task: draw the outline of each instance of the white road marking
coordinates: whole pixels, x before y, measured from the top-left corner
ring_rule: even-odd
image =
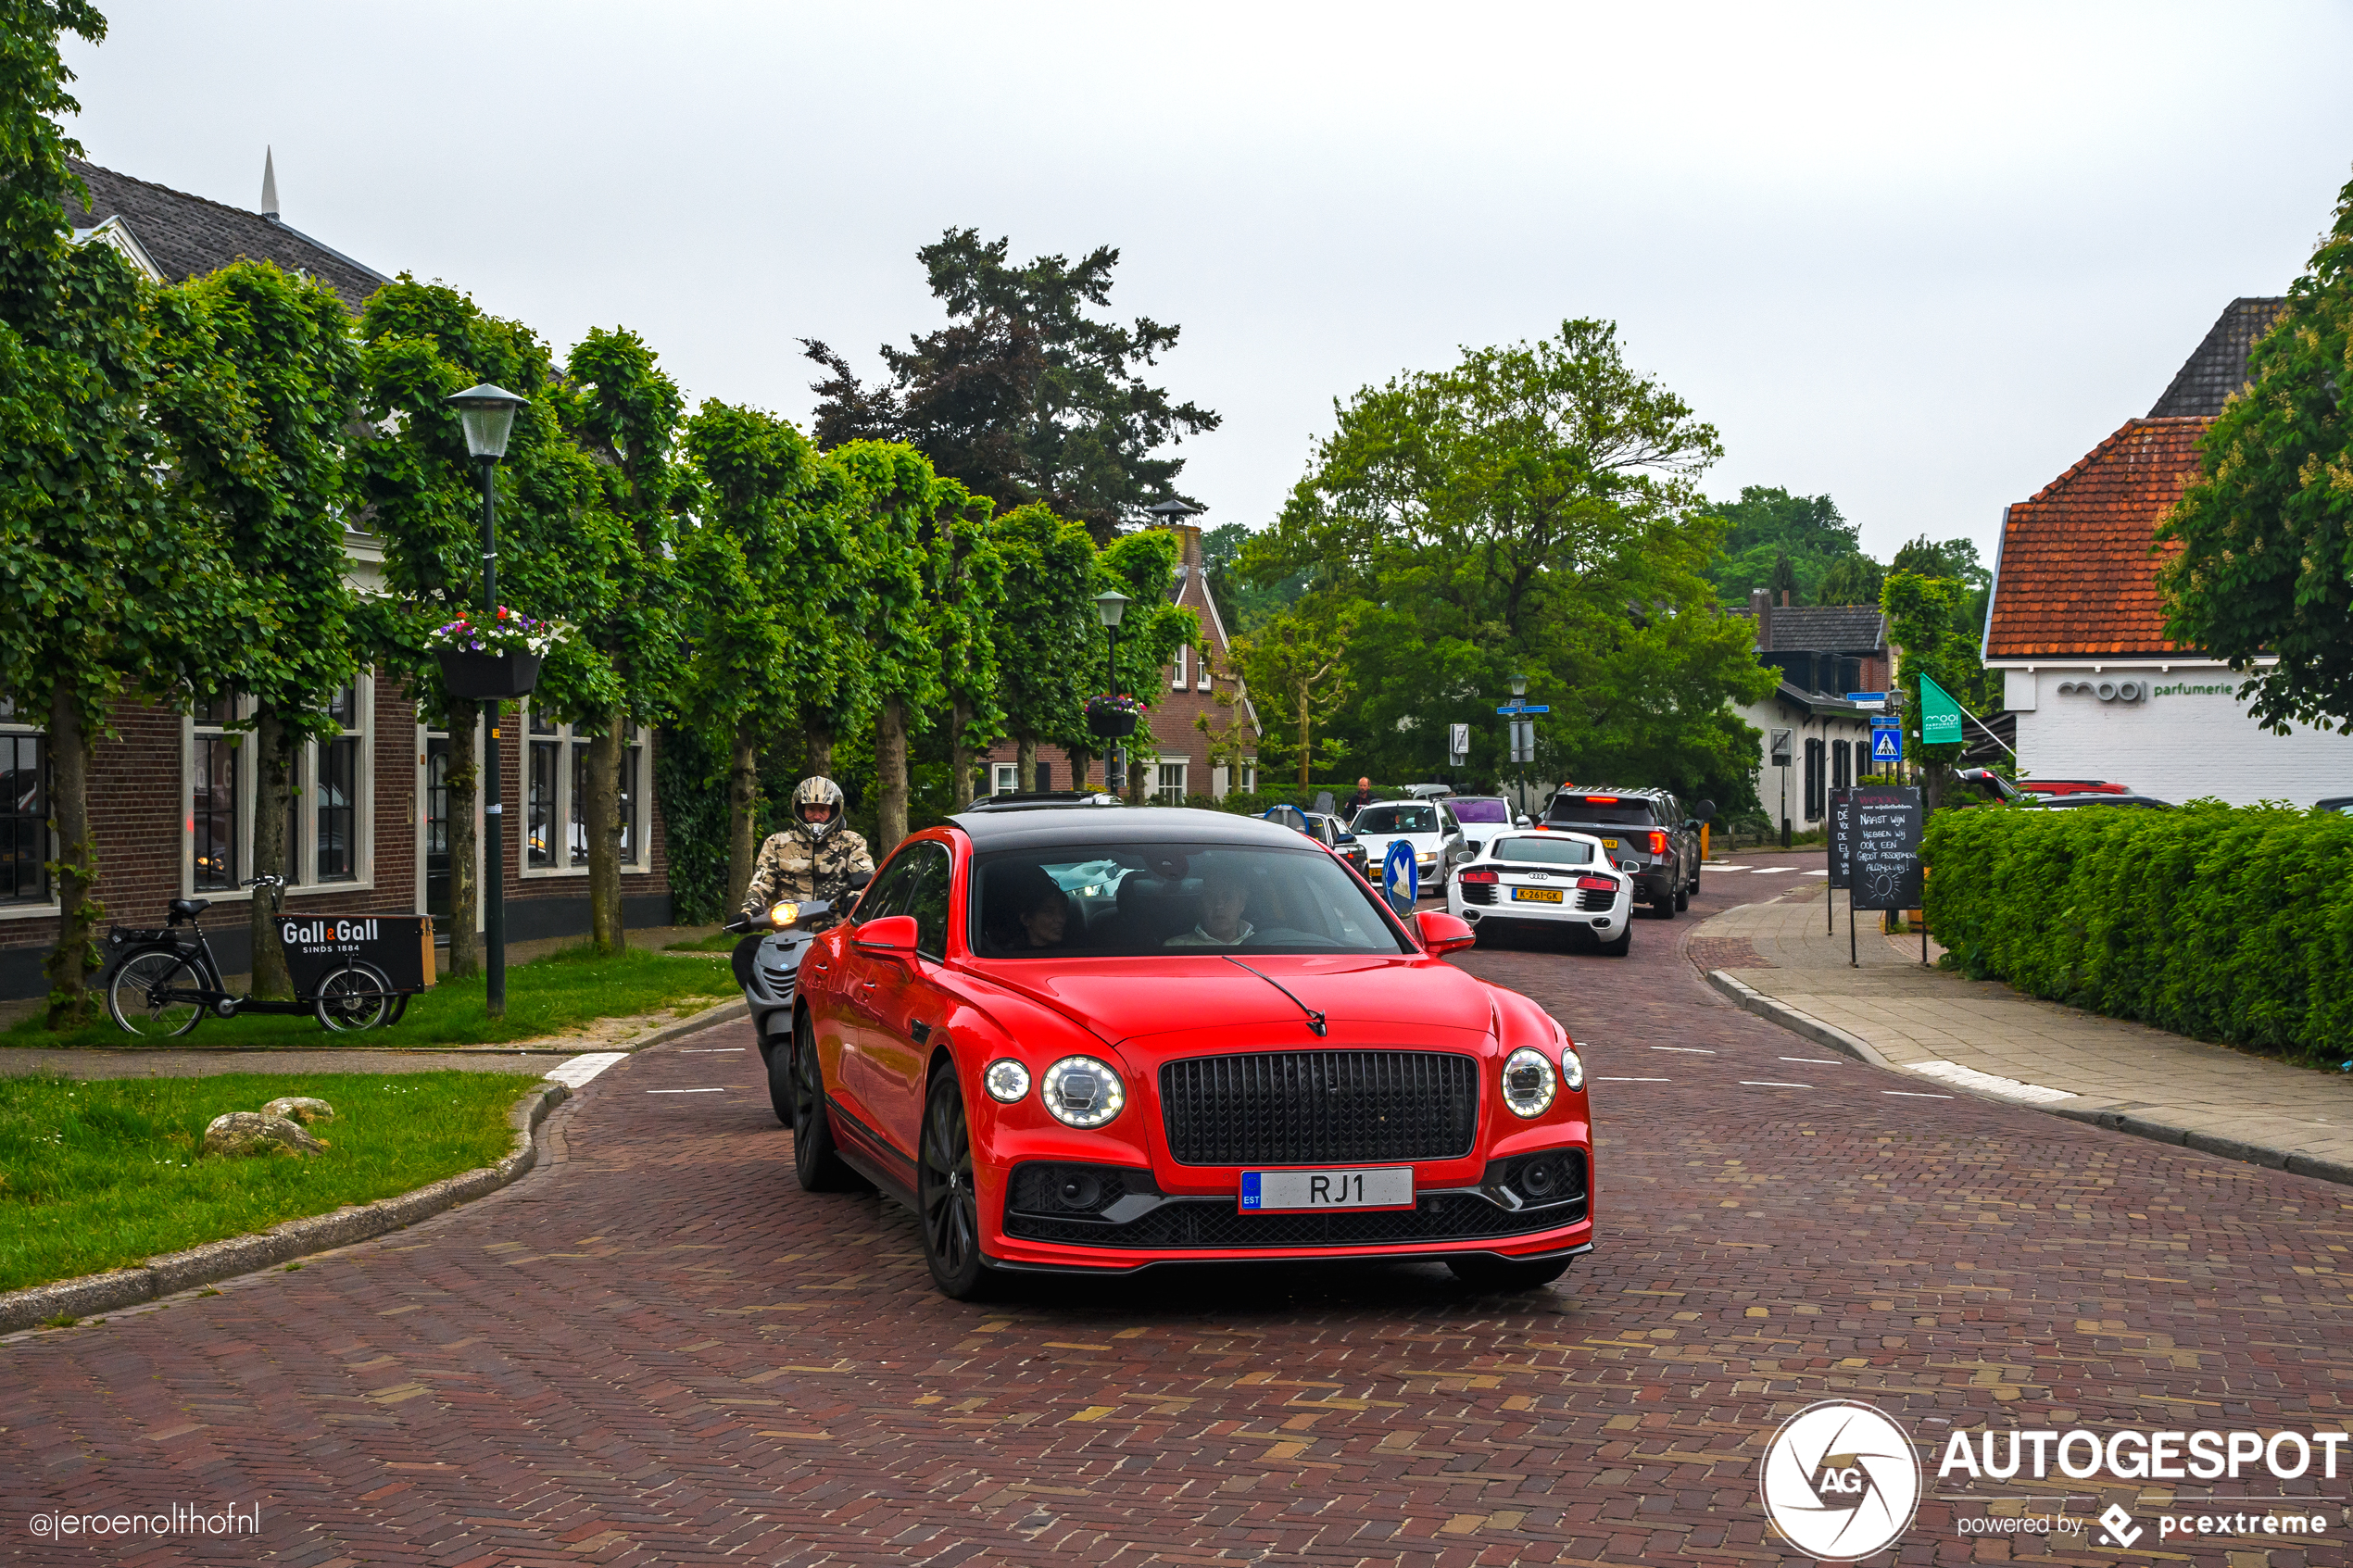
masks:
[[[1661,1077],[1602,1077],[1597,1081],[1611,1082],[1637,1082],[1667,1083],[1673,1080]]]
[[[1806,872],[1806,875],[1827,877],[1830,873],[1827,869]]]
[[[1910,1070],[1961,1087],[2032,1103],[2046,1103],[2078,1097],[2073,1093],[1984,1073],[1945,1060],[1939,1060],[1909,1064]]]
[[[1799,869],[1793,866],[1773,866],[1750,868],[1758,874],[1792,872]]]
[[[1785,1056],[1779,1059],[1785,1061],[1810,1064],[1839,1064],[1842,1059],[1814,1059],[1793,1058]]]
[[[1810,1089],[1811,1085],[1806,1084],[1767,1081],[1740,1081],[1743,1086],[1766,1086]]]
[[[1745,872],[1751,870],[1748,866],[1732,863],[1703,862],[1703,870],[1723,872]]]
[[[1905,1098],[1955,1098],[1947,1095],[1908,1091],[1881,1091],[1883,1095],[1888,1095]]]
[[[667,1089],[650,1089],[644,1091],[649,1094],[689,1094],[720,1093],[728,1092],[724,1087],[708,1088]]]
[[[1652,1050],[1687,1053],[1692,1054],[1718,1054],[1713,1049],[1695,1047],[1651,1047]]]
[[[627,1052],[599,1052],[584,1054],[565,1060],[543,1075],[547,1079],[561,1083],[573,1089],[578,1089],[607,1069],[625,1059]]]
[[[727,1054],[743,1052],[747,1047],[687,1047],[681,1050],[681,1054]]]

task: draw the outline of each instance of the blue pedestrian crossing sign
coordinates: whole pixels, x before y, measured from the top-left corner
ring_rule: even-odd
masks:
[[[1902,735],[1900,730],[1891,726],[1875,726],[1872,734],[1871,759],[1874,762],[1886,761],[1900,761],[1902,757]]]

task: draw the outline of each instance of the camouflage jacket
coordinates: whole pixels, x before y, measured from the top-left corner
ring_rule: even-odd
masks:
[[[819,841],[798,825],[776,834],[764,842],[756,859],[744,907],[746,912],[757,911],[780,899],[841,901],[850,893],[846,878],[854,872],[873,872],[874,862],[862,837],[844,826],[836,827]]]

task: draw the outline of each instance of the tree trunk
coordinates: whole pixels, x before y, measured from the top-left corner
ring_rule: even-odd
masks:
[[[1017,738],[1016,780],[1016,790],[1025,792],[1036,789],[1036,774],[1039,747],[1035,735],[1025,735]]]
[[[479,705],[471,700],[452,699],[449,703],[446,802],[450,884],[449,975],[453,978],[470,978],[483,972],[484,959],[479,925],[481,891],[477,872],[477,809],[481,774],[475,747]]]
[[[908,746],[904,702],[893,696],[882,702],[876,720],[875,748],[877,780],[877,842],[872,847],[878,860],[908,834]]]
[[[626,716],[615,711],[590,740],[586,768],[588,795],[584,818],[589,848],[589,888],[594,951],[602,956],[616,954],[626,947],[621,910],[621,849],[622,825],[619,800],[619,774]]]
[[[726,900],[723,911],[731,917],[743,907],[758,847],[756,828],[760,796],[758,770],[758,728],[749,718],[739,724],[734,742],[729,776],[729,851]]]
[[[975,791],[975,759],[974,750],[966,741],[966,733],[974,719],[973,704],[960,697],[951,703],[950,721],[950,735],[951,797],[954,809],[961,811],[972,806]]]
[[[289,783],[294,759],[284,721],[273,703],[258,704],[251,739],[255,773],[251,867],[256,876],[273,875],[292,881],[288,860]],[[252,956],[250,985],[253,997],[268,998],[291,998],[293,989],[276,920],[277,901],[267,887],[256,886],[247,910]]]
[[[1299,787],[1304,790],[1309,784],[1311,717],[1309,691],[1303,683],[1300,689],[1298,710],[1299,733]]]
[[[1089,788],[1089,777],[1094,759],[1091,753],[1076,747],[1066,747],[1065,752],[1072,776],[1072,789],[1082,792]]]
[[[812,727],[806,732],[809,771],[812,775],[833,777],[835,740],[833,733],[828,729]]]
[[[93,1022],[94,998],[90,984],[103,965],[93,934],[106,910],[96,898],[97,860],[90,825],[88,785],[95,751],[72,682],[61,676],[53,686],[48,736],[51,774],[51,812],[58,872],[57,889],[60,910],[59,938],[44,965],[49,985],[46,1028],[65,1033]]]

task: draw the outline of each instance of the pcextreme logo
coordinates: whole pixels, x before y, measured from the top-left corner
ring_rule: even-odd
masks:
[[[1909,1529],[1923,1489],[1920,1467],[1910,1439],[1894,1420],[1875,1407],[1850,1400],[1826,1400],[1805,1408],[1783,1424],[1768,1444],[1760,1479],[1760,1499],[1772,1524],[1797,1549],[1826,1562],[1855,1562],[1883,1549]]]

